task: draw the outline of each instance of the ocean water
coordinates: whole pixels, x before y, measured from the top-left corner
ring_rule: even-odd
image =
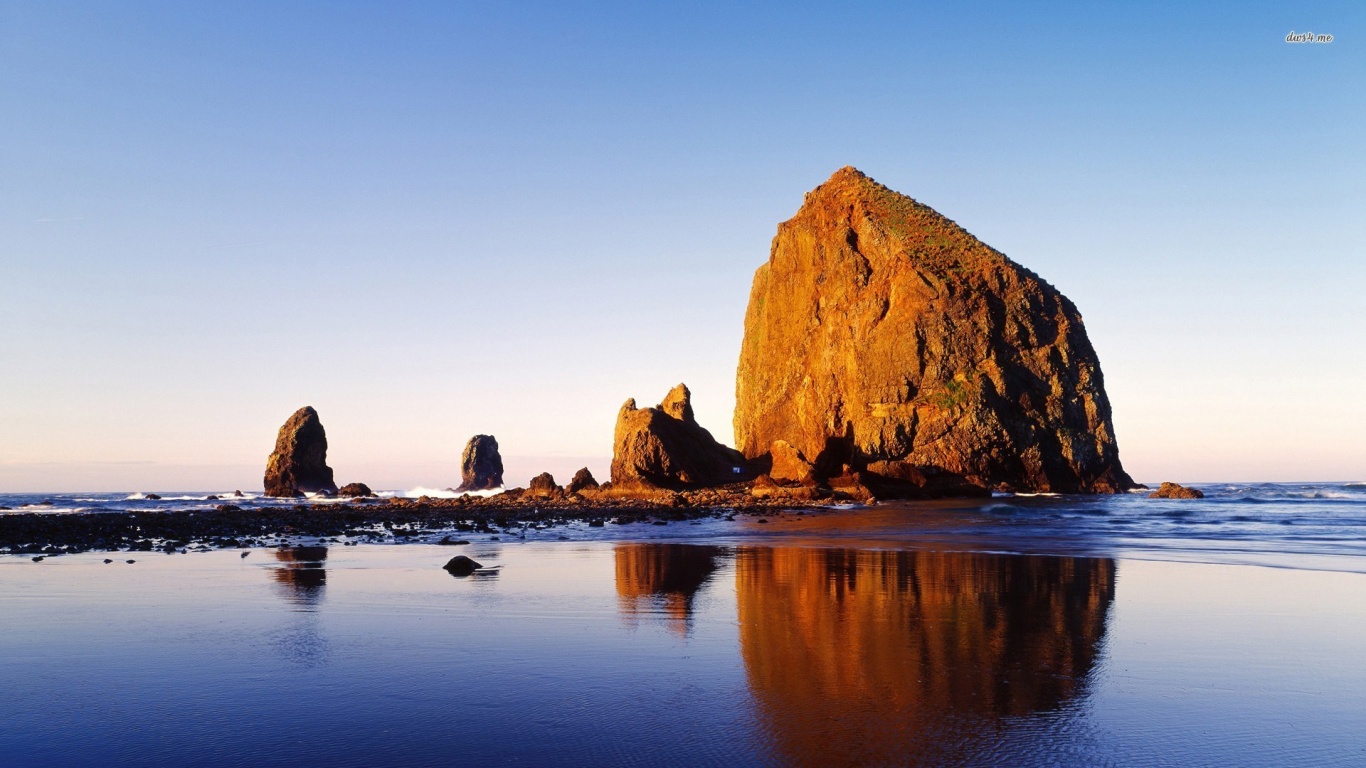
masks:
[[[1205,501],[1036,496],[777,514],[724,520],[527,530],[528,539],[474,535],[466,548],[427,544],[287,547],[166,554],[92,552],[43,559],[0,555],[0,763],[19,765],[663,765],[1366,766],[1366,487],[1350,484],[1309,485],[1205,486]],[[457,552],[483,566],[468,578],[451,577],[440,566]],[[195,504],[203,499],[127,500],[90,495],[75,504]]]

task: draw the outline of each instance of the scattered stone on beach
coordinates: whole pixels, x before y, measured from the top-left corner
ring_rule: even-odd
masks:
[[[103,560],[104,565],[105,564],[109,564],[113,562],[113,560],[108,558],[107,558]]]
[[[133,559],[129,559],[125,561],[128,564],[133,564],[137,561]]]
[[[1149,494],[1147,498],[1160,499],[1199,499],[1204,498],[1204,493],[1200,490],[1179,485],[1180,484],[1169,482],[1163,482],[1157,490]]]
[[[690,392],[684,384],[678,384],[657,407],[638,409],[634,399],[628,399],[619,412],[615,429],[611,481],[615,487],[632,485],[672,489],[721,485],[749,479],[743,455],[716,441],[708,431],[696,422],[690,402]]]
[[[336,495],[339,497],[344,497],[361,498],[375,496],[372,491],[365,483],[348,483],[338,489]]]
[[[755,272],[737,375],[736,445],[747,458],[761,459],[777,439],[787,441],[813,463],[820,479],[839,473],[845,463],[861,471],[871,462],[894,461],[932,472],[945,488],[973,486],[999,490],[1112,493],[1136,487],[1121,465],[1099,363],[1076,306],[1053,287],[931,209],[878,183],[848,166],[808,194],[796,215],[779,226],[768,261]]]
[[[574,494],[584,490],[590,490],[599,488],[599,484],[586,466],[577,471],[565,489],[566,494]]]
[[[33,562],[40,562],[44,560],[46,558],[43,556],[36,556],[32,558],[31,558]]]
[[[475,491],[496,489],[503,485],[503,466],[496,439],[489,435],[475,435],[468,442],[462,454],[461,463],[461,473],[462,481],[456,491]]]
[[[548,472],[544,472],[532,478],[526,490],[526,495],[541,498],[545,498],[559,496],[563,495],[563,490],[555,481],[552,475]]]
[[[316,411],[310,406],[305,406],[294,413],[279,430],[274,451],[269,457],[264,479],[265,495],[273,497],[296,497],[321,491],[336,492],[337,488],[333,479],[333,471],[326,463],[327,442],[325,431]]]
[[[454,576],[461,577],[465,577],[471,575],[477,570],[483,567],[480,563],[464,555],[457,555],[446,563],[443,568]]]

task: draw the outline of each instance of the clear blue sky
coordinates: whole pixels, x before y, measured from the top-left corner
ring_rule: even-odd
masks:
[[[451,485],[464,439],[479,431],[498,435],[515,483],[546,467],[559,474],[585,462],[605,475],[615,411],[628,396],[652,404],[679,380],[690,384],[701,423],[729,442],[735,368],[750,277],[805,192],[847,163],[935,208],[1056,285],[1079,305],[1105,370],[1123,461],[1138,480],[1363,479],[1366,470],[1366,7],[1360,3],[818,4],[302,3],[77,3],[0,1],[0,490],[256,488],[279,423],[304,403],[321,411],[339,480],[391,487]],[[1290,31],[1334,34],[1332,44],[1287,45]]]

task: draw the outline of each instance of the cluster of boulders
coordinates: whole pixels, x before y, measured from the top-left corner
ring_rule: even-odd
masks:
[[[768,260],[754,275],[738,369],[733,449],[719,442],[695,418],[688,388],[680,383],[653,409],[628,399],[617,414],[610,481],[600,485],[585,467],[564,487],[547,472],[504,494],[531,500],[647,497],[704,489],[731,489],[759,499],[900,498],[988,495],[993,491],[1115,493],[1138,487],[1121,466],[1100,365],[1077,308],[1055,288],[928,207],[883,186],[853,168],[844,168],[807,195],[796,215],[779,226]],[[282,427],[266,473],[266,494],[285,497],[307,493],[369,495],[362,483],[336,488],[326,461],[326,436],[313,408],[302,408]],[[499,490],[503,485],[503,465],[495,437],[476,434],[461,456],[461,492]]]

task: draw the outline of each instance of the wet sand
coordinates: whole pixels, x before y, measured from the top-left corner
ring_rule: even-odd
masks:
[[[75,554],[34,563],[28,557],[0,556],[0,682],[9,693],[0,708],[0,752],[18,764],[386,764],[937,765],[1345,765],[1366,763],[1366,577],[1359,573],[1121,558],[849,546],[835,540],[682,544],[663,541],[531,542],[478,541],[459,549],[485,566],[468,578],[454,578],[441,569],[453,548],[434,545],[319,546],[137,555]]]

